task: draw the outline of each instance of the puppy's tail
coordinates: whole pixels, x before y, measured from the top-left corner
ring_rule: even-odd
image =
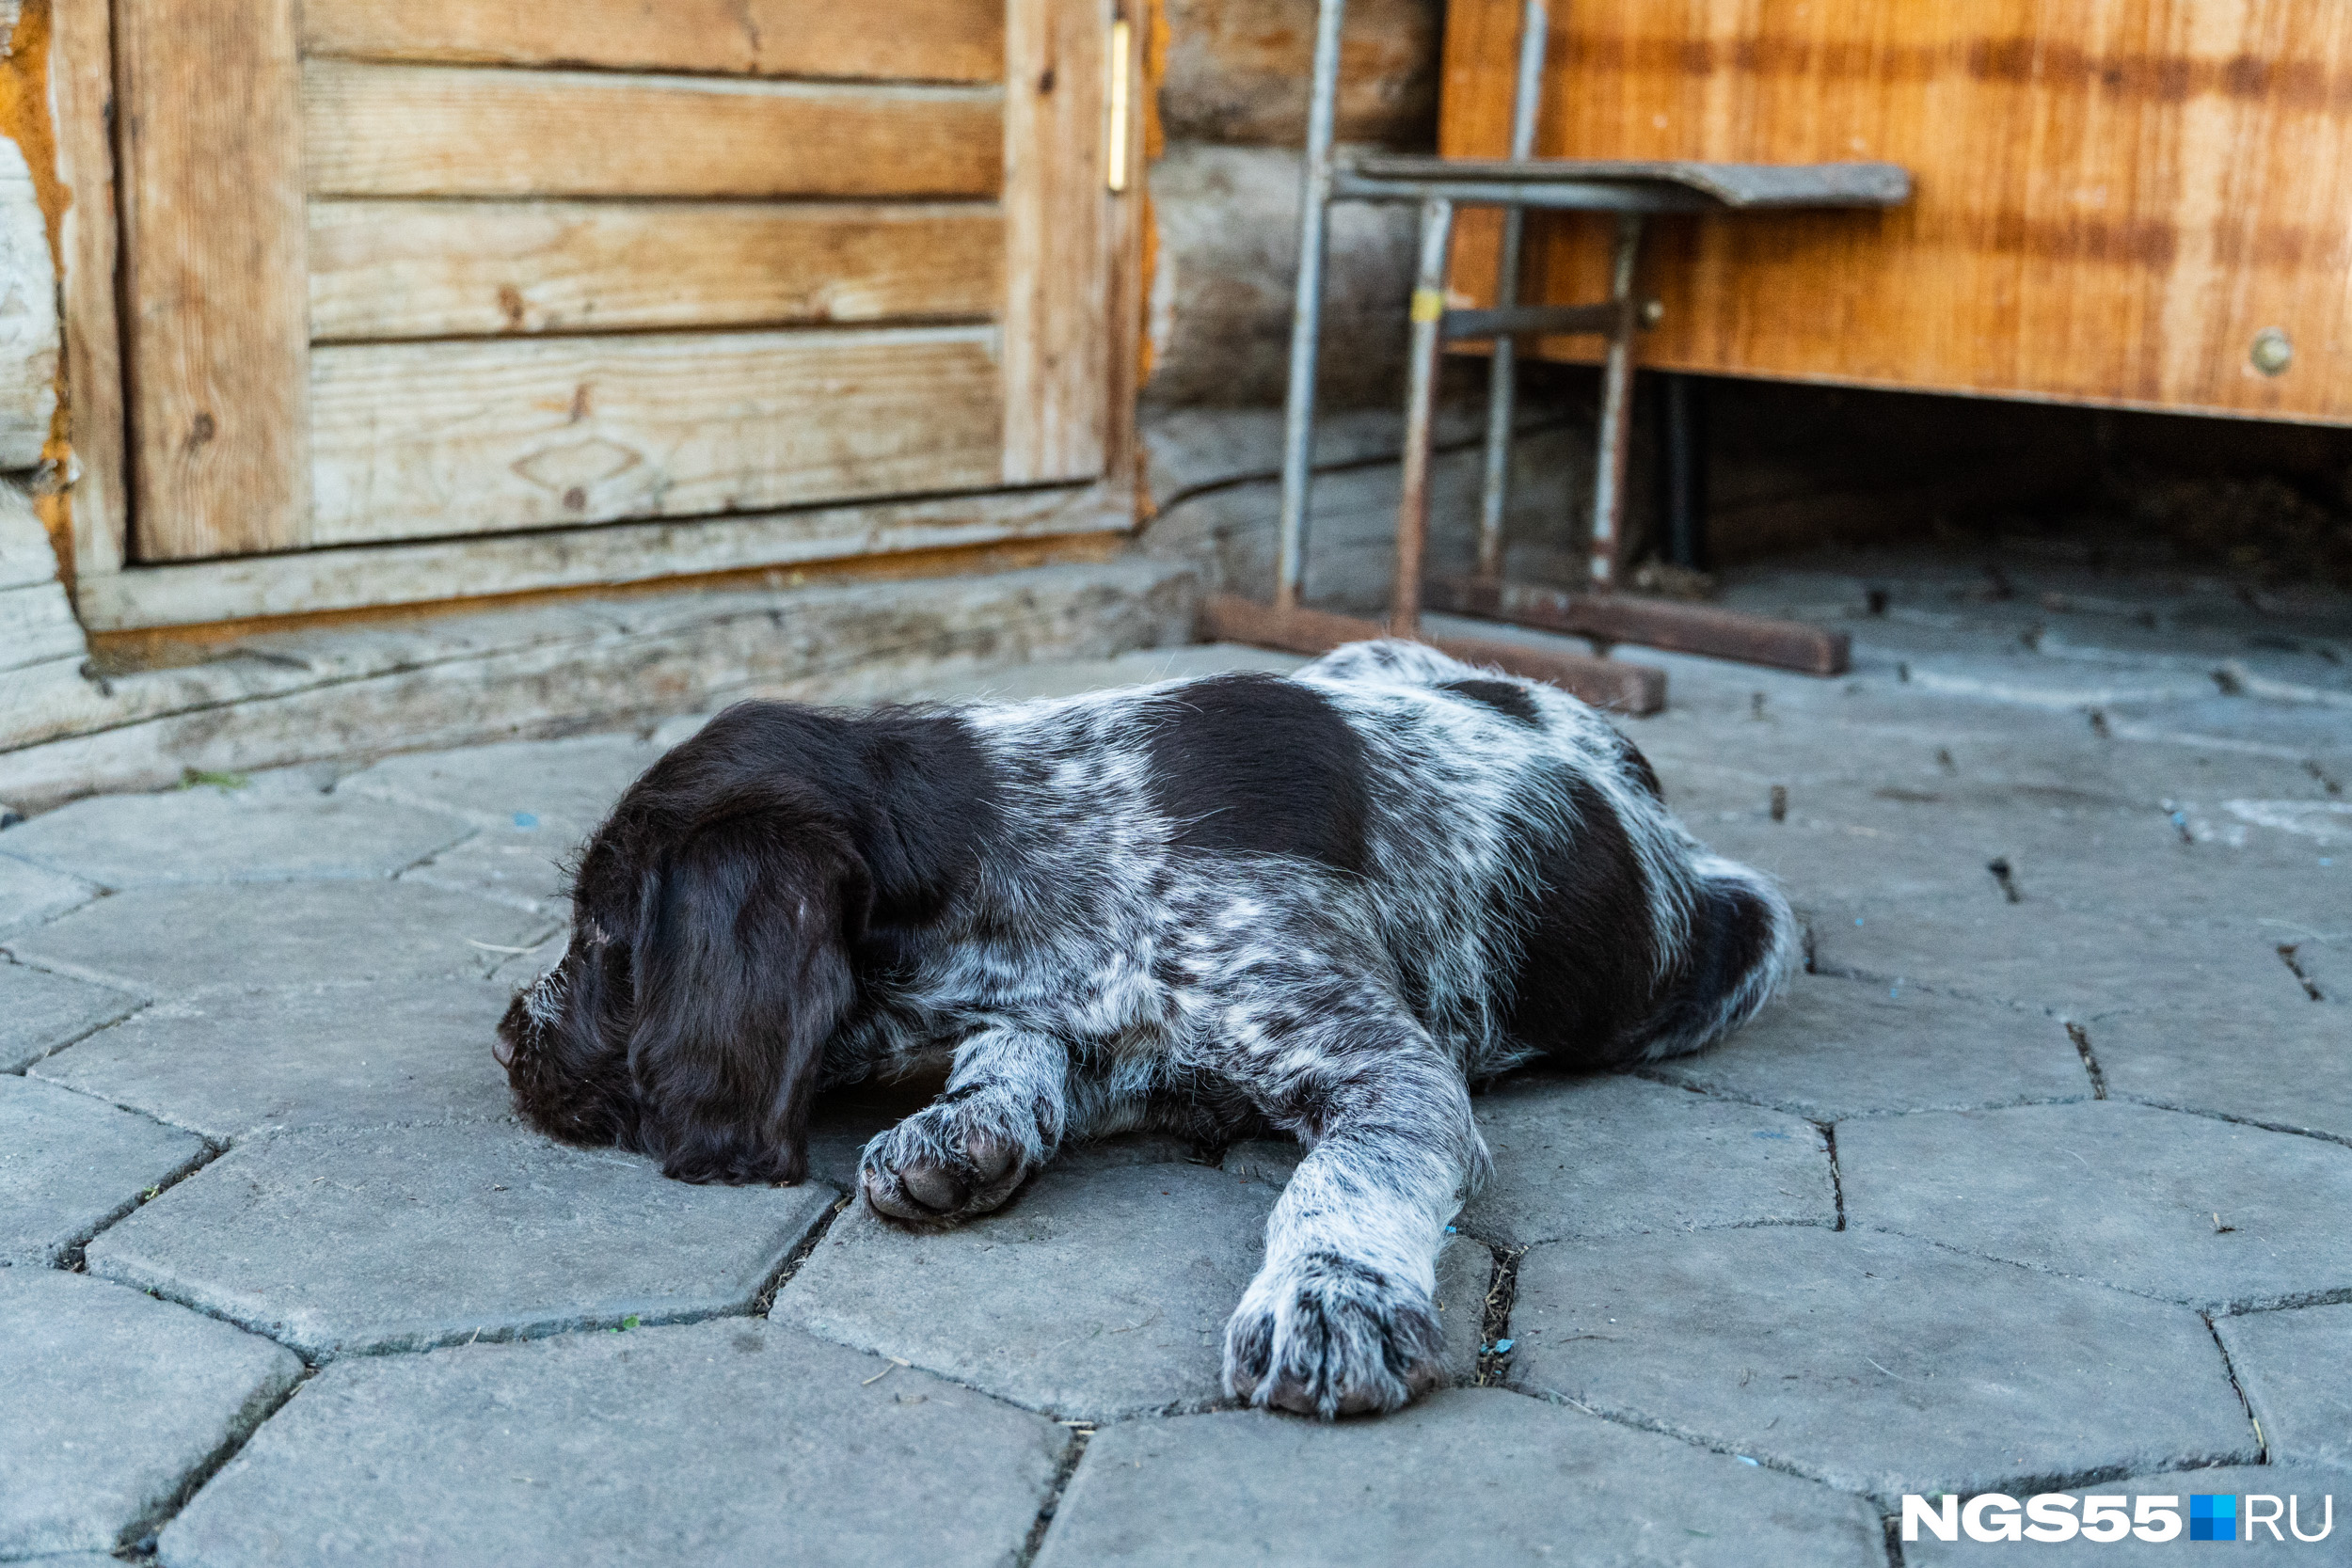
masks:
[[[1797,966],[1801,949],[1798,922],[1785,896],[1765,877],[1734,862],[1708,855],[1694,862],[1697,879],[1685,953],[1660,1009],[1642,1033],[1633,1059],[1655,1060],[1696,1051],[1743,1025],[1783,988]]]

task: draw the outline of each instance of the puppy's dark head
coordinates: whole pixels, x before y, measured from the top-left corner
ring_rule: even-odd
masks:
[[[586,847],[574,879],[572,932],[563,959],[509,1006],[496,1045],[520,1114],[548,1134],[576,1144],[622,1146],[660,1159],[666,1175],[692,1181],[798,1181],[805,1173],[806,1123],[826,1045],[855,998],[850,946],[860,935],[871,897],[866,870],[837,813],[795,765],[796,726],[761,722],[780,710],[746,704],[723,715],[636,783]]]

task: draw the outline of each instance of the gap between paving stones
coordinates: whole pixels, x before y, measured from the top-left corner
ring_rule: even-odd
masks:
[[[2237,1399],[2255,1439],[2257,1464],[2269,1464],[2268,1445],[2236,1370],[2227,1346],[2216,1326],[2216,1313],[2201,1311],[2200,1316],[2214,1342],[2231,1388]]]

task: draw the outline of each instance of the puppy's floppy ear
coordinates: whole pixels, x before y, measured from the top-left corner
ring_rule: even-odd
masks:
[[[795,1182],[806,1174],[806,1128],[824,1046],[853,1001],[855,986],[848,947],[863,929],[872,895],[863,861],[837,832],[793,814],[756,813],[724,817],[692,829],[660,865],[647,869],[634,950],[637,1023],[628,1047],[629,1067],[647,1108],[640,1146],[663,1161],[664,1174],[690,1181]]]

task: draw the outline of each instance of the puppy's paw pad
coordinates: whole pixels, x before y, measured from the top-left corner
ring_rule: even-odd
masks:
[[[869,1205],[880,1213],[913,1225],[944,1225],[1000,1207],[1034,1168],[1021,1143],[983,1116],[972,1113],[969,1101],[932,1106],[875,1139],[866,1149],[861,1165],[861,1185]]]
[[[1334,1256],[1321,1254],[1259,1275],[1227,1327],[1225,1385],[1233,1398],[1325,1418],[1396,1408],[1419,1394],[1447,1382],[1441,1327],[1426,1293],[1371,1267]]]

